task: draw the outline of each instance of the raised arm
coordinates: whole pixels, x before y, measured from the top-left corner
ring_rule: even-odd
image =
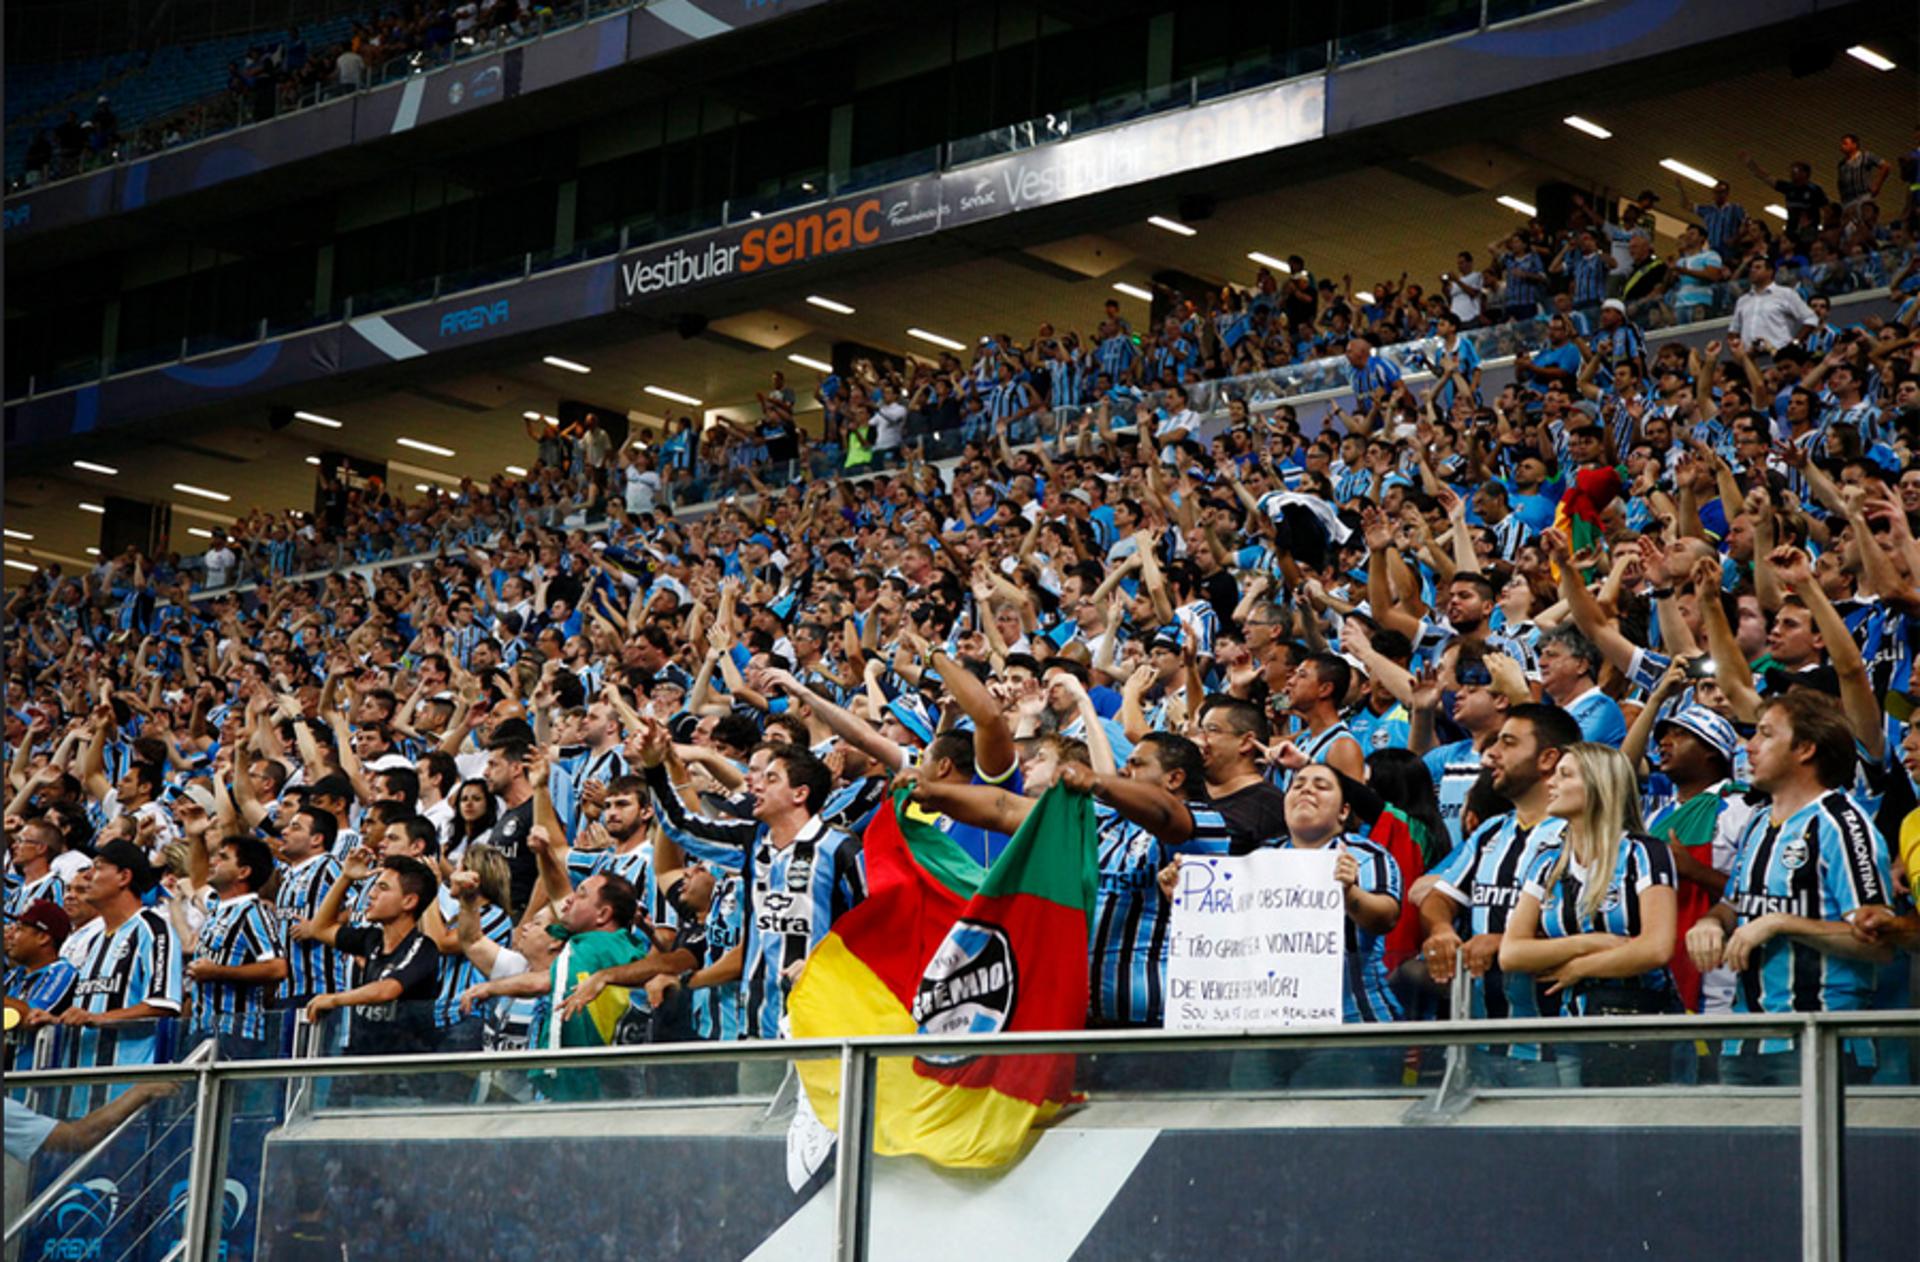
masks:
[[[983,682],[964,666],[941,650],[936,650],[931,660],[947,691],[974,723],[974,754],[976,770],[983,781],[997,783],[1007,778],[1018,765],[1018,751],[1003,709]]]
[[[1863,655],[1841,615],[1814,576],[1808,554],[1794,547],[1778,548],[1767,558],[1781,579],[1808,608],[1825,645],[1828,661],[1838,676],[1841,703],[1856,740],[1872,761],[1878,764],[1885,752],[1885,720],[1878,700],[1873,693]]]

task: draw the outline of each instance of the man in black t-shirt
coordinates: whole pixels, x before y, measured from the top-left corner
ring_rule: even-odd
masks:
[[[418,859],[399,855],[378,862],[370,848],[359,847],[349,855],[342,867],[342,879],[335,882],[309,925],[302,927],[307,935],[362,961],[357,971],[360,984],[346,991],[316,995],[306,1006],[310,1021],[329,1009],[355,1007],[349,1054],[372,1055],[427,1052],[434,1046],[432,1003],[438,993],[438,950],[417,930],[421,912],[435,901],[438,883],[431,869]],[[366,926],[352,927],[341,923],[347,889],[378,872],[365,906]]]
[[[1221,815],[1231,835],[1231,854],[1244,854],[1276,843],[1287,835],[1284,810],[1285,794],[1263,776],[1261,760],[1271,736],[1265,714],[1256,704],[1217,693],[1206,700],[1191,734],[1202,754],[1206,776],[1207,804]]]

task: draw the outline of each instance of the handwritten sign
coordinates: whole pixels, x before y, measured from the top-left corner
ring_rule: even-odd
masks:
[[[1345,929],[1344,893],[1334,878],[1335,851],[1263,849],[1241,857],[1183,858],[1173,901],[1168,960],[1167,1028],[1185,1030],[1237,1030],[1340,1023]]]

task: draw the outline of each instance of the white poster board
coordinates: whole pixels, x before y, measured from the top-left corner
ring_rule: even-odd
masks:
[[[1346,899],[1334,876],[1336,849],[1320,850],[1264,849],[1239,857],[1182,857],[1174,894],[1169,945],[1165,1028],[1180,1030],[1238,1030],[1341,1023]]]

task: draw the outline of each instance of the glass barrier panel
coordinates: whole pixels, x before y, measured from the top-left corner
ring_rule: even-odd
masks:
[[[1869,1084],[1847,1087],[1842,1112],[1841,1161],[1844,1208],[1842,1226],[1848,1257],[1874,1257],[1911,1248],[1913,1213],[1913,1154],[1920,1139],[1920,1077],[1914,1071],[1920,1039],[1875,1039],[1876,1065]]]
[[[1209,1052],[1174,1051],[880,1060],[876,1063],[870,1242],[873,1258],[956,1259],[977,1255],[982,1240],[1016,1239],[1035,1256],[1101,1260],[1273,1257],[1398,1257],[1407,1250],[1405,1209],[1383,1193],[1382,1171],[1419,1172],[1447,1205],[1447,1238],[1466,1241],[1549,1240],[1580,1232],[1580,1257],[1774,1255],[1800,1231],[1799,1100],[1797,1090],[1741,1091],[1678,1085],[1632,1091],[1559,1085],[1462,1095],[1457,1110],[1436,1118],[1429,1091],[1408,1084],[1427,1052],[1407,1044]],[[1694,1054],[1692,1046],[1649,1041],[1605,1053],[1668,1066]],[[1739,1195],[1674,1194],[1679,1172],[1711,1170]],[[1578,1200],[1577,1221],[1566,1218],[1565,1197],[1522,1194],[1557,1187]],[[1583,1069],[1604,1059],[1589,1049]]]
[[[457,1075],[337,1075],[311,1084],[286,1083],[295,1104],[284,1119],[235,1120],[223,1180],[229,1199],[256,1207],[254,1257],[449,1257],[626,1256],[641,1242],[663,1256],[742,1260],[763,1249],[783,1257],[829,1257],[833,1226],[830,1195],[821,1191],[832,1162],[810,1179],[789,1151],[798,1078],[787,1059],[743,1061],[715,1043],[711,1059],[691,1063],[545,1071],[471,1069]],[[637,1213],[631,1190],[645,1187],[645,1210]],[[455,1081],[467,1086],[466,1097],[441,1090]],[[830,1140],[807,1151],[829,1155]],[[819,1062],[837,1074],[837,1059]]]
[[[7,1257],[33,1260],[80,1259],[102,1262],[141,1262],[166,1257],[179,1240],[190,1172],[197,1097],[192,1084],[119,1081],[86,1088],[9,1089],[7,1102],[9,1142],[5,1182],[6,1223],[24,1227]],[[13,1135],[22,1116],[34,1149],[25,1161],[16,1160]],[[52,1196],[26,1220],[26,1211],[51,1192]],[[75,1165],[92,1152],[85,1167]]]

